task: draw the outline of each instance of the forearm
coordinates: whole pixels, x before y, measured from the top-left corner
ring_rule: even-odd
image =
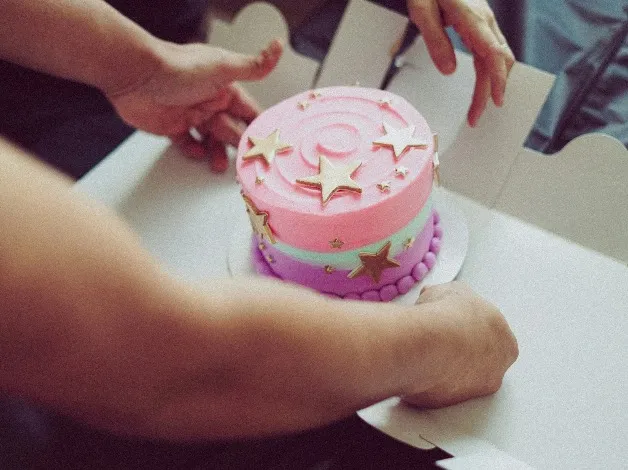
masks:
[[[158,66],[161,42],[102,0],[3,0],[0,4],[0,57],[27,67],[61,77],[85,83],[106,91],[114,93],[136,85],[151,74]]]
[[[202,289],[180,283],[165,275],[128,229],[114,215],[88,205],[43,169],[1,146],[0,155],[14,154],[11,158],[0,158],[0,219],[4,228],[0,236],[1,317],[0,342],[0,389],[19,394],[116,431],[180,439],[250,436],[304,429],[329,422],[386,397],[404,393],[407,380],[423,377],[428,388],[447,357],[441,354],[427,307],[424,322],[410,321],[411,309],[390,304],[386,309],[369,303],[334,301],[292,286],[253,280],[214,281]]]

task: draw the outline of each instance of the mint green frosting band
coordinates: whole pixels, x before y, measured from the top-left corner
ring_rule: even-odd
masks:
[[[432,213],[432,198],[430,196],[419,214],[405,227],[398,232],[389,237],[358,249],[350,251],[343,251],[324,253],[303,250],[284,244],[279,241],[273,245],[274,248],[293,258],[315,265],[332,265],[337,269],[354,269],[359,253],[368,252],[377,252],[388,240],[392,243],[390,254],[394,256],[403,251],[405,242],[409,239],[416,236],[425,226],[428,219]]]

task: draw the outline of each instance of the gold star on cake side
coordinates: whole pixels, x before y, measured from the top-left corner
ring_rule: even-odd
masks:
[[[265,138],[259,138],[251,136],[250,135],[249,140],[253,146],[242,158],[245,161],[258,158],[263,158],[267,165],[271,165],[277,153],[283,152],[292,148],[293,146],[280,142],[280,137],[279,130],[276,130]]]
[[[404,250],[408,250],[413,247],[416,240],[415,237],[413,237],[406,239],[403,244]]]
[[[338,238],[335,238],[335,239],[329,242],[332,249],[342,249],[343,245],[344,247],[344,242]]]
[[[343,190],[361,193],[362,189],[355,181],[351,179],[351,175],[360,167],[362,163],[358,161],[339,167],[334,167],[324,155],[319,155],[319,174],[314,176],[307,177],[296,180],[297,183],[316,188],[321,189],[321,195],[324,206],[336,192]]]
[[[254,233],[260,236],[262,240],[266,239],[271,243],[275,245],[276,241],[268,222],[269,215],[267,212],[259,211],[251,199],[244,195],[242,196],[246,205],[246,208],[250,221]]]
[[[429,144],[421,139],[414,137],[415,126],[410,126],[406,128],[398,129],[386,123],[383,123],[384,129],[386,134],[372,143],[375,145],[392,148],[396,161],[410,148],[423,148]]]
[[[358,255],[361,261],[361,265],[348,274],[348,278],[353,279],[365,275],[370,275],[376,284],[380,281],[383,271],[390,268],[400,267],[400,265],[396,260],[389,258],[389,252],[391,247],[391,243],[389,240],[376,254],[368,253],[361,253]]]

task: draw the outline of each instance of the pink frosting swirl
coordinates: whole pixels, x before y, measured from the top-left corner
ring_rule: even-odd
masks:
[[[385,91],[353,87],[333,87],[319,90],[320,95],[305,93],[287,100],[266,111],[249,126],[239,146],[237,166],[238,176],[244,192],[260,210],[269,213],[269,224],[279,241],[301,249],[322,252],[331,252],[330,240],[339,239],[344,243],[341,250],[352,250],[381,240],[407,225],[421,210],[431,191],[433,143],[432,133],[424,118],[406,101]],[[338,192],[325,205],[321,204],[321,190],[297,184],[297,179],[318,174],[319,155],[325,155],[334,166],[342,166],[360,160],[362,165],[351,178],[362,187],[362,192]],[[391,149],[372,144],[384,135],[383,122],[399,129],[415,125],[414,137],[423,139],[427,144],[426,148],[409,148],[397,161]],[[292,146],[291,150],[277,154],[270,166],[262,159],[245,160],[241,157],[251,149],[249,137],[264,138],[279,129],[281,142]],[[395,169],[402,166],[407,169],[407,176],[401,176]],[[389,181],[391,189],[384,191],[377,185]],[[382,99],[391,99],[390,104],[382,103]],[[307,101],[309,106],[299,106]]]

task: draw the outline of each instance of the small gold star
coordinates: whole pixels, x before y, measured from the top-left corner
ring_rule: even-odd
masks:
[[[276,130],[264,139],[250,136],[249,139],[253,147],[242,157],[244,161],[257,158],[263,158],[268,166],[272,163],[277,153],[285,151],[292,148],[290,145],[280,142],[279,130]]]
[[[435,148],[433,158],[433,164],[434,180],[437,186],[440,186],[441,181],[440,174],[440,165],[438,147],[439,149],[439,143],[438,134],[434,134],[434,146]]]
[[[260,242],[258,246],[259,250],[261,251],[265,251],[267,249],[266,245],[262,242]]]
[[[261,185],[265,182],[265,178],[261,176],[257,176],[255,181],[256,185]]]
[[[327,265],[326,267],[325,265],[325,270],[326,274],[330,275],[334,273],[335,272],[335,268],[333,266]]]
[[[315,90],[311,90],[309,94],[310,99],[316,100],[317,99],[321,97],[322,95],[321,93]]]
[[[311,104],[309,101],[305,100],[298,103],[299,108],[304,111],[309,108]]]
[[[263,239],[266,239],[273,244],[277,243],[268,223],[269,214],[267,212],[259,211],[250,198],[245,195],[242,195],[246,205],[247,210],[253,231]]]
[[[324,155],[319,155],[319,174],[314,176],[303,178],[296,180],[297,183],[316,188],[321,189],[321,195],[324,206],[336,192],[343,190],[361,193],[362,189],[356,182],[351,179],[351,175],[360,167],[362,163],[358,161],[339,167],[334,167]]]
[[[408,175],[409,171],[406,167],[402,166],[400,166],[395,168],[395,172],[397,176],[404,178]]]
[[[401,265],[395,260],[389,258],[389,253],[391,246],[391,242],[389,241],[376,253],[361,253],[358,255],[361,261],[361,265],[352,271],[347,277],[351,279],[365,275],[369,275],[374,281],[376,283],[380,281],[383,271],[390,268],[398,267]]]
[[[392,98],[388,97],[386,98],[380,99],[379,102],[380,107],[391,107],[392,105]]]
[[[269,254],[266,258],[267,262],[271,264],[274,264],[275,263],[275,259],[270,255]]]
[[[376,185],[381,192],[390,192],[391,188],[391,184],[390,181],[384,181]]]
[[[393,127],[387,123],[383,123],[384,128],[386,135],[381,137],[379,140],[373,142],[374,145],[388,147],[392,148],[396,159],[398,160],[409,148],[416,147],[425,147],[428,145],[426,141],[413,137],[416,127],[414,126],[410,126],[406,128],[398,129]]]
[[[329,242],[331,248],[336,249],[340,249],[344,246],[344,242],[338,238],[335,239]]]
[[[411,237],[404,241],[403,246],[404,246],[404,250],[408,250],[408,249],[412,248],[416,240],[414,237]]]

